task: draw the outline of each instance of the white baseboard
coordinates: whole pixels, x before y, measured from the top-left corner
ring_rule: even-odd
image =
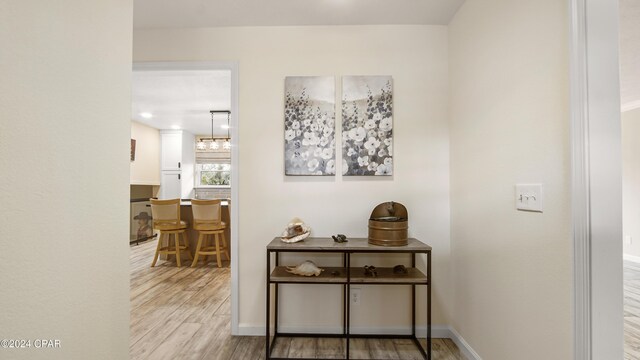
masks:
[[[468,360],[482,360],[480,356],[476,352],[455,329],[449,327],[449,329],[451,336],[449,337],[457,346],[460,350],[463,357]]]
[[[238,332],[237,335],[240,336],[265,336],[265,329],[264,325],[260,326],[251,325],[240,323],[238,328]]]
[[[640,263],[640,257],[628,254],[623,254],[623,259],[626,260],[638,263]]]
[[[449,338],[457,345],[461,352],[461,355],[467,360],[483,360],[462,337],[456,330],[446,325],[432,325],[432,338]],[[400,335],[407,334],[407,327],[381,327],[377,328],[367,327],[352,327],[351,332],[357,334],[374,334],[378,333],[394,335]],[[339,334],[343,331],[341,327],[314,327],[314,328],[294,326],[282,326],[279,331],[285,333],[287,332],[306,333],[316,332],[314,333],[334,333]],[[238,336],[265,336],[265,326],[258,326],[243,324],[239,324]],[[415,334],[419,337],[426,337],[426,327],[417,326]]]

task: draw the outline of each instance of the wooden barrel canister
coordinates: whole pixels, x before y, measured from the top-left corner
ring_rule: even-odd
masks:
[[[393,202],[387,202],[378,205],[374,209],[369,220],[369,231],[368,242],[373,245],[388,246],[405,246],[408,242],[408,214],[405,206],[399,203]]]

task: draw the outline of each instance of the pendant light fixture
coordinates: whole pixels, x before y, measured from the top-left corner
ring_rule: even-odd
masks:
[[[218,150],[220,147],[218,140],[224,140],[223,145],[222,144],[224,150],[228,150],[231,148],[229,132],[230,118],[230,111],[226,110],[210,110],[211,118],[211,138],[200,138],[196,145],[196,150],[207,150],[207,148],[210,150]],[[214,115],[220,113],[227,114],[227,137],[214,137]],[[209,142],[208,147],[205,141]]]
[[[227,137],[223,144],[223,149],[226,150],[230,150],[231,146],[230,141],[229,131],[230,127],[230,112],[228,112],[227,115]]]

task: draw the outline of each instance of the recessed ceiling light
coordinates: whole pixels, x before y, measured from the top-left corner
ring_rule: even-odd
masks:
[[[224,129],[229,129],[230,127],[229,125],[225,124],[221,125],[221,128]]]
[[[140,115],[142,118],[149,119],[153,117],[153,115],[151,113],[147,112],[143,112],[141,113],[140,114]]]
[[[178,125],[173,125],[172,124],[171,129],[178,130],[180,129],[180,126]]]

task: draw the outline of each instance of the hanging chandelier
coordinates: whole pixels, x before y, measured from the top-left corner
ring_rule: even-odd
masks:
[[[211,118],[211,138],[200,138],[195,147],[199,150],[206,150],[207,148],[210,150],[218,150],[220,146],[218,141],[223,141],[222,146],[223,150],[230,150],[231,146],[230,141],[230,135],[229,131],[230,123],[230,111],[226,110],[210,110]],[[226,127],[227,131],[227,137],[214,137],[214,114],[227,114],[227,123]]]

